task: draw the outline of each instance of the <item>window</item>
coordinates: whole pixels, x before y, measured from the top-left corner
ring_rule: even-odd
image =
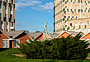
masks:
[[[7,11],[7,7],[5,5],[5,15]]]
[[[65,25],[67,25],[69,23],[66,21]]]
[[[70,18],[70,16],[67,17]]]
[[[5,1],[8,2],[8,0]]]
[[[14,40],[14,48],[16,48],[16,40]]]
[[[76,32],[80,32],[80,30],[76,30]]]
[[[90,29],[88,29],[88,34],[90,31]]]
[[[13,22],[11,22],[11,27],[13,27]]]
[[[0,7],[1,9],[1,5],[0,3]]]
[[[71,28],[72,27],[72,23],[70,23]]]
[[[0,12],[0,16],[1,18],[1,14]]]
[[[66,11],[63,12],[66,14]]]
[[[83,24],[83,22],[81,22],[81,27]]]
[[[20,47],[17,43],[20,43],[20,40],[18,39],[16,39],[16,48],[17,46],[19,48]]]
[[[85,29],[82,29],[82,32],[85,32]]]
[[[20,41],[21,40],[18,39],[14,40],[14,48],[18,48],[21,47],[17,44],[19,43],[20,45]]]
[[[78,26],[77,22],[75,22],[75,26]]]
[[[86,25],[89,25],[89,21],[88,22],[87,20]]]
[[[64,3],[67,4],[67,1]]]
[[[5,17],[7,17],[7,14],[5,14]]]
[[[64,7],[67,8],[67,6]]]
[[[76,14],[78,14],[78,11],[76,11]]]
[[[13,3],[13,0],[11,0],[11,3]]]
[[[66,16],[63,17],[66,18]]]
[[[67,27],[67,25],[64,26]]]
[[[74,18],[74,16],[71,17]]]
[[[1,29],[4,29],[4,25],[2,20],[1,23]]]
[[[5,39],[3,39],[3,48],[9,48],[9,41]]]
[[[78,18],[76,15],[76,20]]]
[[[6,27],[8,32],[9,25],[8,27],[8,22],[6,22]]]

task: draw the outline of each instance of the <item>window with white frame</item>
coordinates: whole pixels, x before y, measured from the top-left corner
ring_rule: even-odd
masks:
[[[3,48],[9,48],[9,40],[7,39],[3,39]]]
[[[17,44],[20,44],[20,40],[18,39],[17,38],[14,42],[14,48],[19,48],[21,47]]]

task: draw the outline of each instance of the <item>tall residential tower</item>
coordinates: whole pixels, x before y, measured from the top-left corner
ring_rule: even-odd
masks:
[[[6,32],[15,31],[15,0],[0,0],[0,29]]]
[[[90,0],[54,0],[54,7],[55,13],[54,18],[55,16],[54,26],[54,30],[55,32],[59,32],[64,30],[77,31],[77,32],[81,31],[86,33],[90,32]]]

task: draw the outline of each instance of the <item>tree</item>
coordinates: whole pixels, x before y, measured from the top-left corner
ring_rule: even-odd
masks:
[[[35,41],[37,40],[31,41],[30,39],[30,43],[25,42],[27,43],[25,44],[20,44],[21,49],[20,47],[20,50],[24,53],[22,54],[26,54],[27,57],[25,58],[36,59],[58,59],[65,60],[69,60],[74,59],[72,60],[77,59],[85,59],[86,58],[89,51],[90,50],[85,48],[87,48],[89,44],[86,42],[88,41],[82,40],[79,39],[82,37],[82,33],[77,34],[75,37],[71,37],[71,35],[70,35],[66,38],[63,37],[59,39],[54,39],[50,41],[46,40],[42,42],[43,41]]]

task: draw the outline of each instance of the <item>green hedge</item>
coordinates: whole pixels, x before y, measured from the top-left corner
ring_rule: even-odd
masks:
[[[31,39],[29,43],[26,42],[26,44],[20,44],[20,49],[22,53],[26,55],[26,58],[31,59],[53,59],[68,60],[83,59],[85,59],[87,57],[89,50],[90,49],[84,49],[87,48],[89,44],[88,43],[87,41],[83,40],[78,40],[82,37],[82,33],[77,34],[75,37],[72,38],[71,36],[69,36],[66,38],[63,37],[59,39],[48,40],[42,41],[35,41],[37,40],[31,41]]]

